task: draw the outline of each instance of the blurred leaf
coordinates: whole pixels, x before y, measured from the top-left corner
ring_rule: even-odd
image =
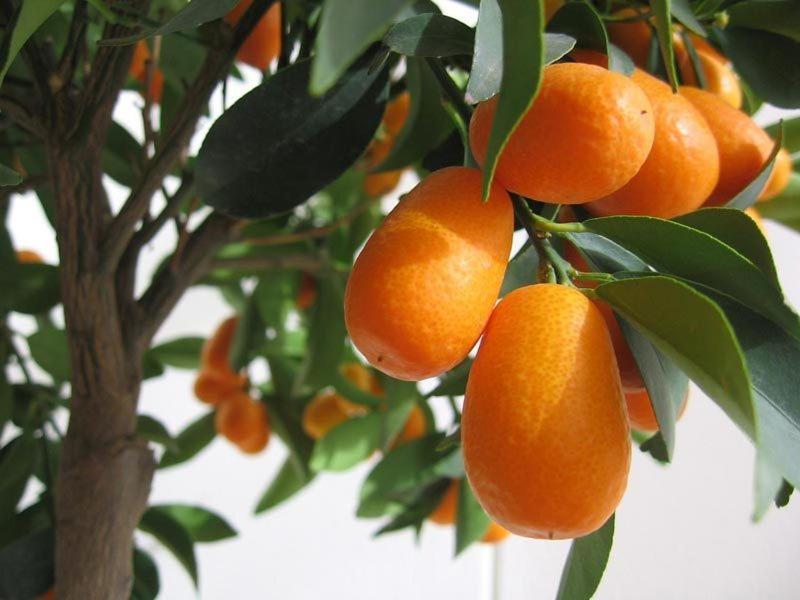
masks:
[[[300,204],[340,176],[362,154],[377,128],[384,111],[386,68],[370,70],[370,62],[364,60],[344,75],[339,83],[324,96],[311,98],[307,91],[310,63],[304,60],[281,70],[238,100],[213,124],[197,156],[197,190],[206,203],[224,214],[239,218],[261,218],[285,212]],[[280,119],[263,119],[264,114],[281,115]]]
[[[752,518],[754,522],[760,521],[772,505],[782,488],[784,480],[779,470],[761,453],[757,453],[756,457],[754,506]]]
[[[425,397],[450,396],[459,396],[464,395],[467,381],[472,364],[472,359],[468,357],[458,365],[441,376],[439,384],[430,392]]]
[[[426,13],[418,15],[405,20],[393,26],[382,40],[392,51],[409,56],[428,57],[444,57],[456,55],[472,55],[474,40],[474,31],[459,20],[439,14]]]
[[[766,185],[772,173],[777,155],[781,148],[782,133],[779,129],[773,148],[767,160],[762,167],[758,174],[747,186],[728,202],[726,206],[734,208],[743,209],[750,207],[757,202],[759,196]]]
[[[557,595],[557,600],[587,600],[593,596],[601,580],[606,567],[613,540],[614,530],[614,515],[597,531],[584,537],[575,539],[572,544],[562,574]]]
[[[151,506],[144,514],[139,524],[139,529],[154,536],[166,549],[170,551],[191,577],[196,588],[198,584],[198,578],[197,567],[194,549],[194,543],[190,534],[186,527],[171,514],[161,507]]]
[[[668,78],[674,92],[678,90],[679,82],[676,69],[673,45],[673,37],[671,13],[671,0],[648,0],[655,17],[655,25],[657,37],[662,59],[665,66]]]
[[[800,42],[800,14],[797,4],[794,0],[746,0],[731,5],[726,10],[730,19],[729,22],[730,26],[745,27],[756,29],[761,29],[785,36]]]
[[[1,440],[5,425],[11,417],[13,408],[13,396],[12,389],[6,378],[5,369],[0,366],[0,438]],[[4,353],[0,345],[0,358]]]
[[[384,525],[375,533],[375,537],[410,527],[419,529],[431,513],[435,510],[451,483],[451,480],[443,478],[433,484],[428,486],[415,498],[410,502],[394,517],[388,523]]]
[[[23,431],[21,434],[6,444],[0,452],[0,517],[12,514],[15,510],[25,490],[28,481],[32,475],[36,465],[37,449],[36,442],[30,432]]]
[[[610,43],[602,18],[595,7],[588,3],[579,2],[565,4],[556,12],[547,24],[547,30],[569,35],[576,40],[579,47],[588,48],[601,52],[609,57],[609,69],[629,76],[633,73],[635,66],[630,58],[618,48]]]
[[[344,350],[345,329],[343,307],[344,295],[343,284],[336,275],[318,278],[318,296],[312,310],[309,332],[308,349],[302,379],[304,384],[316,389],[332,384],[338,376],[338,369]]]
[[[671,278],[657,276],[622,280],[601,285],[596,290],[597,295],[608,303],[667,356],[671,359],[711,397],[745,433],[754,438],[756,429],[755,414],[748,375],[741,349],[730,324],[719,306],[687,285]]]
[[[697,19],[688,0],[671,0],[670,7],[671,14],[683,25],[688,29],[702,37],[706,37],[705,30]]]
[[[22,176],[14,170],[4,165],[0,164],[0,186],[11,186],[16,185],[22,182],[23,180]]]
[[[33,315],[44,313],[60,302],[60,293],[57,267],[51,265],[32,263],[10,265],[0,271],[0,309],[10,310]]]
[[[327,0],[323,7],[316,42],[309,87],[312,95],[322,95],[334,86],[347,69],[373,42],[377,41],[406,6],[410,4],[411,0],[385,0],[377,4],[371,0]]]
[[[144,168],[142,163],[143,151],[136,139],[121,125],[112,120],[102,152],[102,171],[120,184],[129,188],[134,186]]]
[[[153,347],[148,352],[161,363],[173,367],[182,369],[197,370],[200,365],[200,356],[203,345],[205,341],[203,337],[185,337],[168,341]]]
[[[315,472],[324,471],[342,471],[348,469],[369,457],[380,445],[383,420],[382,415],[375,411],[366,415],[350,418],[334,428],[315,444],[310,463],[310,468]]]
[[[475,497],[466,477],[460,479],[456,519],[456,540],[455,555],[457,556],[473,543],[481,540],[489,528],[491,521]]]
[[[463,162],[465,151],[460,134],[455,130],[438,146],[429,152],[423,159],[420,166],[426,171],[431,172],[450,166],[461,166]]]
[[[406,65],[406,79],[411,98],[408,117],[388,156],[375,170],[380,171],[389,171],[405,167],[420,160],[431,150],[441,143],[454,128],[453,121],[443,107],[439,84],[424,59],[416,58],[408,58]]]
[[[160,589],[160,582],[158,569],[154,561],[150,555],[139,548],[135,548],[133,559],[133,574],[134,578],[131,596],[131,600],[156,600]]]
[[[63,329],[57,329],[51,325],[44,325],[38,331],[28,337],[28,343],[31,355],[38,365],[52,376],[53,380],[57,382],[65,382],[70,380],[70,359],[66,333]]]
[[[714,29],[715,35],[720,42],[725,55],[731,60],[737,72],[753,90],[758,97],[780,108],[794,108],[800,106],[800,63],[794,58],[800,54],[800,43],[784,36],[766,31],[741,27],[728,27],[724,30]]]
[[[202,507],[178,504],[167,504],[163,505],[151,506],[150,510],[156,509],[169,515],[186,529],[195,543],[207,543],[235,537],[238,532],[223,518],[211,511]]]
[[[25,536],[0,549],[0,598],[7,598],[11,600],[33,598],[48,591],[53,586],[54,574],[54,535],[52,529],[48,528]]]
[[[498,101],[486,152],[483,181],[483,197],[488,198],[498,160],[509,138],[533,102],[538,92],[543,71],[545,49],[543,28],[544,22],[542,0],[498,0],[502,13],[503,70]]]
[[[50,516],[50,512],[45,503],[50,499],[43,499],[44,494],[42,494],[37,502],[30,505],[20,512],[12,515],[8,518],[4,518],[0,514],[0,548],[3,548],[12,542],[27,536],[35,532],[50,528],[52,524]]]
[[[725,294],[752,308],[780,325],[794,335],[800,337],[800,319],[785,302],[781,290],[777,288],[772,279],[747,259],[728,245],[706,233],[675,222],[649,217],[607,217],[585,221],[584,225],[592,231],[600,234],[622,245],[662,272],[671,274],[709,287]]]
[[[269,510],[280,504],[294,495],[310,483],[313,477],[306,477],[291,458],[287,458],[265,492],[259,500],[254,512],[258,514]]]
[[[782,193],[768,201],[760,202],[757,207],[757,211],[764,217],[779,222],[800,232],[800,173],[792,173],[788,186]]]
[[[153,417],[139,413],[137,420],[137,434],[146,440],[160,444],[166,449],[174,453],[179,451],[177,442],[162,423]]]
[[[215,411],[212,410],[192,423],[175,438],[175,442],[178,447],[178,452],[172,452],[167,450],[162,457],[158,468],[164,468],[176,465],[184,462],[192,458],[214,440],[216,433],[214,422]]]
[[[500,292],[501,297],[514,290],[520,287],[536,283],[537,279],[539,264],[538,254],[534,246],[528,242],[511,260],[508,264]]]
[[[150,351],[146,351],[142,356],[142,376],[143,380],[147,380],[153,378],[163,375],[165,371],[165,367]]]
[[[14,11],[9,24],[5,27],[0,40],[0,83],[1,85],[9,68],[23,46],[34,32],[57,10],[64,0],[39,0],[35,2],[31,1],[21,2]]]
[[[651,455],[653,459],[654,459],[660,463],[666,463],[670,462],[670,454],[667,448],[665,439],[661,432],[659,431],[649,437],[640,444],[640,450]]]
[[[800,152],[800,116],[797,117],[780,120],[769,125],[764,129],[774,141],[783,131],[782,138],[783,145],[791,155]]]
[[[290,396],[278,396],[269,396],[265,402],[268,412],[272,429],[285,444],[289,452],[289,458],[303,478],[309,481],[313,478],[309,465],[309,461],[314,449],[314,442],[303,430],[300,420],[300,415],[297,409],[297,405]],[[270,361],[271,370],[274,362]]]
[[[261,319],[257,303],[252,293],[248,298],[243,311],[239,316],[239,320],[234,335],[229,353],[229,359],[232,369],[237,372],[247,366],[257,350],[266,338],[265,326]]]

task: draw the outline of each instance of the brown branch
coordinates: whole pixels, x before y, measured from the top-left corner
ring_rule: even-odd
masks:
[[[47,132],[45,126],[41,120],[40,116],[30,112],[25,104],[10,96],[4,95],[0,97],[0,110],[19,126],[40,139],[44,139]]]
[[[15,194],[20,194],[30,190],[48,181],[47,176],[41,175],[33,175],[35,176],[30,176],[18,184],[0,188],[0,202],[4,201],[8,198]]]
[[[85,0],[79,0],[74,3],[73,12],[67,36],[67,40],[56,70],[57,77],[63,86],[69,86],[72,81],[83,50],[85,49],[85,35],[87,28],[87,19],[86,10],[88,2]]]
[[[159,188],[162,181],[184,150],[196,128],[197,123],[219,81],[226,76],[238,49],[274,0],[254,1],[234,30],[231,43],[212,49],[208,54],[199,74],[185,92],[181,105],[176,112],[176,117],[168,131],[162,137],[155,154],[145,167],[142,178],[134,188],[122,208],[108,228],[103,247],[106,268],[111,269],[115,268],[134,233],[136,225],[147,210],[153,195]]]
[[[283,245],[305,240],[314,239],[326,236],[340,228],[348,225],[369,208],[374,203],[377,198],[369,198],[359,204],[349,213],[325,226],[284,234],[279,234],[262,237],[245,239],[245,241],[254,245],[265,246]]]

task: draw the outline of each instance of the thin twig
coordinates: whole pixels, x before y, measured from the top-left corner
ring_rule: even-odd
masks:
[[[0,97],[0,110],[19,126],[40,139],[44,139],[47,135],[47,131],[42,121],[42,115],[30,112],[24,103],[8,95],[4,95]]]

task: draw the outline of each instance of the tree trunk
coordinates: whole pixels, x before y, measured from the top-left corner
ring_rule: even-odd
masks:
[[[57,203],[57,234],[61,259],[61,283],[72,370],[69,428],[63,444],[56,496],[56,595],[60,600],[129,599],[132,582],[132,535],[146,506],[154,468],[153,456],[144,442],[136,437],[136,408],[141,380],[141,355],[123,331],[123,321],[132,319],[128,306],[117,298],[113,272],[104,272],[99,249],[111,212],[101,183],[100,154],[102,140],[94,139],[90,138],[50,140],[47,153],[51,180]]]

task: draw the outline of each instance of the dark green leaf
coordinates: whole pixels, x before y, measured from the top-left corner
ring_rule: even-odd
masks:
[[[27,339],[32,358],[47,372],[51,375],[55,382],[70,381],[70,360],[66,332],[51,325],[45,325]]]
[[[792,173],[788,186],[782,193],[768,201],[758,203],[757,210],[762,216],[769,219],[777,221],[800,232],[800,173]]]
[[[150,351],[146,351],[142,357],[142,366],[143,380],[154,378],[163,375],[165,371],[165,367]]]
[[[230,216],[244,218],[260,218],[288,211],[303,202],[340,176],[362,153],[373,136],[383,114],[386,70],[382,68],[371,70],[366,59],[343,76],[340,82],[321,98],[308,96],[309,61],[302,61],[280,71],[236,102],[214,123],[204,141],[197,158],[197,189],[202,198],[215,209]],[[280,115],[280,118],[263,119],[264,115]]]
[[[613,540],[614,530],[614,515],[600,529],[593,533],[573,541],[562,574],[557,595],[557,600],[589,600],[594,594],[601,580],[606,567]]]
[[[430,392],[425,397],[448,396],[459,396],[464,395],[467,381],[473,360],[467,357],[465,360],[442,376],[438,385]]]
[[[194,543],[190,534],[184,525],[168,512],[159,507],[150,507],[144,514],[139,524],[139,529],[154,536],[162,545],[174,555],[190,576],[196,588],[198,584],[197,566],[194,549]]]
[[[307,477],[291,458],[287,458],[271,483],[260,499],[255,509],[256,514],[264,512],[273,508],[291,497],[305,487],[314,477]]]
[[[376,170],[381,171],[389,171],[405,167],[420,160],[431,150],[440,144],[453,129],[453,121],[443,107],[439,84],[424,59],[418,58],[408,58],[407,63],[406,79],[411,98],[408,117],[389,154]]]
[[[747,0],[733,4],[727,8],[730,26],[755,28],[769,31],[800,41],[800,11],[795,0]]]
[[[139,414],[137,421],[137,434],[146,440],[160,444],[166,449],[172,452],[178,452],[178,445],[176,441],[170,434],[166,427],[162,423],[156,419],[147,415]]]
[[[44,313],[60,302],[60,295],[58,273],[58,269],[52,265],[30,263],[10,265],[0,271],[0,308],[33,315]]]
[[[4,446],[0,455],[0,514],[7,514],[13,512],[23,493],[27,482],[33,473],[36,464],[37,448],[36,441],[30,433],[24,432]]]
[[[315,57],[311,71],[310,88],[312,94],[319,95],[328,91],[340,78],[348,67],[374,42],[378,40],[406,6],[410,4],[411,0],[385,0],[379,3],[369,0],[328,0],[324,3],[315,48]]]
[[[64,0],[39,0],[35,2],[28,1],[19,3],[17,10],[13,14],[11,21],[3,33],[0,43],[0,83],[1,85],[9,68],[23,46],[33,33],[63,4]]]
[[[168,450],[163,456],[159,464],[159,468],[164,468],[176,465],[184,462],[192,458],[213,441],[216,435],[216,430],[214,424],[215,411],[211,411],[192,423],[175,438],[175,442],[178,447],[178,452],[172,452]]]
[[[424,489],[421,494],[406,505],[404,509],[376,532],[375,537],[388,533],[411,527],[419,530],[428,516],[435,510],[451,483],[450,479],[443,478]]]
[[[757,202],[759,196],[766,185],[772,173],[778,152],[780,151],[782,134],[779,129],[772,151],[756,177],[741,191],[727,203],[727,206],[744,210]]]
[[[753,401],[750,390],[750,382],[741,349],[730,324],[719,306],[687,285],[670,278],[659,276],[627,279],[601,285],[596,290],[597,295],[608,303],[696,382],[729,416],[747,434],[754,438],[756,429]]]
[[[54,537],[52,529],[46,529],[23,537],[0,549],[0,598],[12,600],[26,600],[45,593],[53,586],[54,574]]]
[[[792,494],[794,490],[794,488],[788,481],[784,480],[781,489],[775,499],[776,507],[781,508],[787,506],[790,500]]]
[[[675,64],[673,44],[673,37],[671,13],[671,0],[648,0],[655,17],[655,24],[658,42],[660,48],[662,60],[666,68],[668,79],[672,87],[673,91],[677,92],[679,83]]]
[[[137,178],[143,169],[142,161],[143,151],[140,145],[132,135],[122,126],[114,120],[109,129],[102,153],[102,166],[103,172],[122,185],[130,188],[137,182]]]
[[[737,72],[761,99],[782,108],[794,108],[800,106],[800,63],[794,58],[800,54],[800,43],[784,36],[761,30],[738,27],[729,27],[724,30],[715,30],[715,35],[719,39],[725,54],[732,62]]]
[[[499,296],[503,296],[517,288],[535,283],[537,279],[539,264],[538,254],[534,246],[530,244],[526,244],[512,259],[508,264]]]
[[[177,504],[152,506],[150,510],[156,509],[169,515],[186,529],[195,543],[207,543],[235,537],[237,533],[225,519],[207,509],[197,506]]]
[[[475,497],[466,477],[460,479],[456,519],[456,543],[455,552],[456,556],[465,550],[469,545],[480,540],[486,533],[490,525],[491,521]]]
[[[800,151],[800,116],[789,119],[777,121],[766,127],[765,130],[772,139],[776,139],[783,131],[782,140],[783,145],[792,156]]]
[[[135,548],[133,559],[133,571],[134,579],[132,592],[131,596],[132,600],[156,600],[160,589],[160,580],[157,566],[151,556],[139,548]]]
[[[538,92],[543,71],[545,50],[543,29],[544,23],[542,3],[529,0],[499,0],[502,15],[503,67],[499,98],[488,142],[484,164],[483,197],[488,197],[498,160],[509,138],[534,100]]]
[[[668,463],[670,460],[670,454],[667,448],[664,437],[660,431],[654,434],[640,444],[640,450],[649,454],[657,461],[661,463]]]
[[[185,337],[175,339],[155,346],[149,350],[149,353],[162,364],[177,368],[195,370],[199,368],[201,351],[205,340],[200,337]]]
[[[395,25],[384,37],[383,41],[389,48],[395,52],[409,56],[430,57],[443,57],[457,55],[472,55],[474,40],[474,34],[473,30],[457,19],[438,14],[427,13],[415,16]]]
[[[601,234],[635,253],[658,270],[704,285],[723,293],[743,303],[779,324],[794,335],[800,337],[800,323],[797,316],[785,303],[782,293],[770,278],[751,262],[728,245],[708,234],[676,222],[648,217],[609,217],[589,220],[584,223],[591,231]]]
[[[303,383],[316,389],[332,384],[338,376],[338,369],[344,350],[345,329],[343,307],[344,292],[342,282],[336,277],[323,277],[318,280],[318,296],[313,308],[309,333],[308,352],[304,368]]]
[[[0,164],[0,186],[12,186],[21,183],[23,179],[21,175],[16,171],[4,165]]]

